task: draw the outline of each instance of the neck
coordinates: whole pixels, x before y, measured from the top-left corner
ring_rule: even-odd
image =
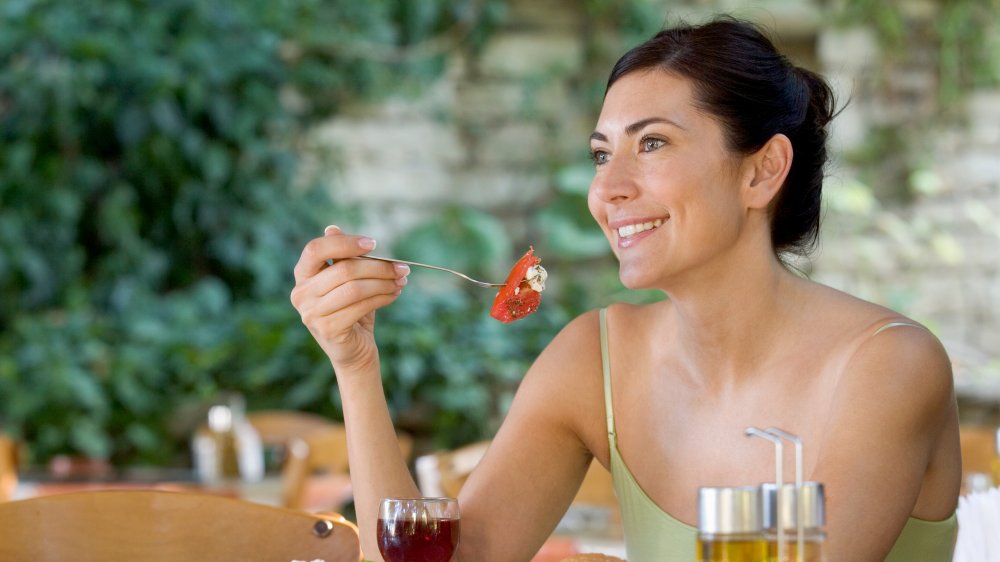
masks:
[[[797,297],[803,281],[787,270],[772,254],[764,255],[746,255],[746,259],[732,259],[718,260],[726,266],[704,268],[696,275],[697,279],[689,279],[668,289],[672,313],[671,322],[678,346],[672,349],[679,360],[701,384],[724,385],[736,384],[766,370],[768,360],[781,342],[782,327],[799,306]]]

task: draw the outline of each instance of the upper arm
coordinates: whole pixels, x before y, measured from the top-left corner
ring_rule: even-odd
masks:
[[[464,559],[529,560],[551,532],[572,500],[589,465],[591,453],[581,435],[588,418],[604,419],[593,409],[602,403],[599,345],[596,316],[588,313],[570,323],[553,341],[530,368],[519,388],[505,420],[486,453],[461,490],[460,499],[463,522],[463,537],[459,547]]]
[[[847,364],[834,393],[830,415],[814,479],[824,482],[826,488],[830,554],[837,559],[864,560],[883,559],[892,547],[911,513],[922,488],[934,450],[953,410],[954,399],[950,362],[940,342],[926,330],[906,327],[890,329],[866,339]]]

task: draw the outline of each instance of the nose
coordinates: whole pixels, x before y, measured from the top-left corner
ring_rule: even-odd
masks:
[[[601,201],[619,203],[635,198],[638,190],[634,167],[625,157],[613,158],[598,168],[591,183],[590,195]]]

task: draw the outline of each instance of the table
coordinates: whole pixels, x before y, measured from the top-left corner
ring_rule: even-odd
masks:
[[[625,548],[620,519],[617,515],[617,510],[605,505],[586,504],[581,502],[572,504],[562,518],[553,534],[543,545],[537,554],[532,558],[532,562],[557,562],[576,554],[589,553],[598,553],[625,559]]]
[[[543,545],[537,554],[532,558],[531,562],[559,562],[572,555],[586,553],[598,553],[625,559],[626,555],[624,542],[620,540],[579,536],[578,537],[553,535]]]

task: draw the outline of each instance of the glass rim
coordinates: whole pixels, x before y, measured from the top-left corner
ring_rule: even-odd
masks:
[[[455,502],[457,503],[458,499],[450,497],[384,497],[380,499],[380,504],[389,501],[418,501],[430,503],[442,503]]]

